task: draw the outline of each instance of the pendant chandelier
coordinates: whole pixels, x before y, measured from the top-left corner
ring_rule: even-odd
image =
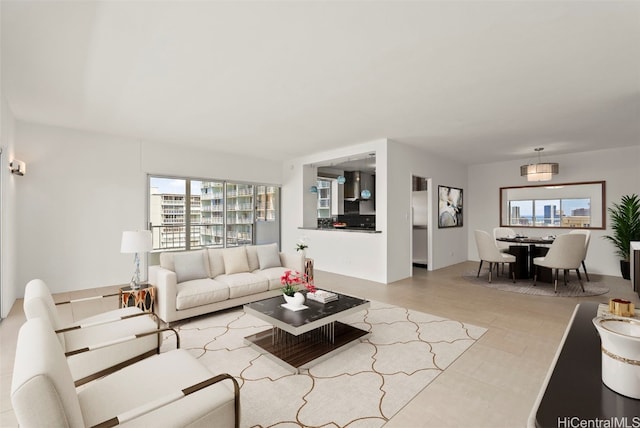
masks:
[[[545,149],[541,147],[533,149],[538,153],[538,163],[534,164],[522,165],[520,168],[521,176],[526,176],[528,181],[547,181],[551,180],[553,175],[558,174],[559,170],[559,163],[546,163],[541,162],[541,152]]]

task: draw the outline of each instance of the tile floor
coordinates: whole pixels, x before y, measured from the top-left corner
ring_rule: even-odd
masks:
[[[607,277],[603,280],[612,290],[606,295],[592,297],[570,298],[531,296],[495,290],[472,284],[462,278],[462,273],[477,269],[477,263],[467,262],[431,272],[416,267],[414,277],[386,285],[329,273],[316,271],[316,286],[390,303],[488,328],[488,332],[391,420],[386,426],[390,428],[403,427],[526,427],[528,418],[550,364],[576,304],[585,301],[607,302],[612,297],[629,299],[639,306],[640,298],[630,290],[630,282],[618,277]],[[24,321],[22,300],[18,300],[7,318],[0,323],[0,428],[17,426],[9,395],[17,331]],[[78,319],[99,311],[117,307],[117,299],[111,298],[106,301],[77,304],[63,313],[69,319]],[[86,290],[56,296],[56,301],[108,292],[110,288]]]

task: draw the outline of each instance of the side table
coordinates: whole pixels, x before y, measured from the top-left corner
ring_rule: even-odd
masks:
[[[142,310],[148,312],[153,312],[156,292],[156,288],[149,284],[141,284],[140,289],[132,289],[131,286],[126,286],[119,288],[119,308],[137,306]]]

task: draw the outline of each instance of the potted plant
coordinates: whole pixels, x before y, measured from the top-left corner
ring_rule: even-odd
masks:
[[[306,250],[308,247],[307,243],[305,238],[301,238],[296,244],[296,251],[298,252],[302,252],[303,257],[306,257]]]
[[[607,235],[603,237],[613,243],[616,248],[616,252],[621,258],[620,263],[622,276],[626,279],[630,279],[630,245],[631,241],[640,241],[640,197],[636,194],[624,195],[621,199],[620,204],[613,203],[613,206],[608,208],[611,219],[611,228],[613,231],[613,235]]]
[[[315,292],[316,290],[315,286],[308,279],[306,275],[302,275],[296,271],[287,270],[283,274],[280,280],[283,287],[281,288],[285,301],[293,307],[299,307],[305,302],[305,296],[297,290],[299,285],[304,285],[308,292]]]

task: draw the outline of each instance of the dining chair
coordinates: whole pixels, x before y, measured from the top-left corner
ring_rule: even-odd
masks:
[[[498,241],[497,238],[512,237],[516,235],[514,229],[506,227],[495,227],[493,230],[493,236],[496,245],[501,252],[508,252],[510,244],[507,242]]]
[[[176,427],[181,426],[238,427],[240,418],[239,383],[227,373],[214,374],[189,352],[182,349],[173,349],[140,361],[84,385],[80,388],[76,388],[66,359],[56,335],[44,319],[34,318],[27,321],[19,330],[11,386],[11,401],[19,426],[24,428],[53,427],[110,427],[118,425],[145,427]]]
[[[585,235],[585,239],[584,252],[581,263],[586,277],[587,281],[590,281],[589,275],[588,275],[585,263],[586,256],[587,254],[590,241],[590,236],[591,232],[589,230],[583,229],[574,229],[569,232],[569,233],[576,234],[581,234]]]
[[[554,269],[554,291],[557,292],[558,274],[559,270],[563,270],[563,274],[564,284],[566,285],[569,270],[575,269],[582,290],[584,293],[584,287],[579,270],[580,265],[583,258],[585,243],[585,235],[581,234],[572,234],[568,233],[557,236],[544,257],[534,257],[533,262],[535,267],[534,282],[534,286],[536,285],[538,270],[538,266]]]
[[[23,308],[27,319],[40,318],[45,319],[56,333],[63,350],[67,355],[71,372],[76,385],[79,386],[123,366],[159,353],[161,341],[161,332],[167,329],[160,329],[159,320],[155,314],[144,312],[135,306],[111,310],[66,325],[57,309],[57,305],[103,298],[108,296],[98,296],[55,303],[50,291],[45,282],[40,279],[33,279],[26,284]],[[78,353],[77,351],[86,348],[93,350],[89,353]],[[114,346],[103,347],[103,343],[113,343]]]
[[[510,248],[511,243],[499,241],[496,238],[512,237],[516,236],[514,229],[506,227],[495,227],[493,230],[493,237],[496,245],[500,251],[504,253],[508,253]],[[502,269],[504,274],[504,263],[502,263]]]
[[[500,252],[494,241],[488,232],[480,230],[474,230],[476,244],[480,261],[477,277],[479,277],[483,262],[485,261],[489,262],[489,284],[492,280],[493,267],[496,266],[496,271],[498,264],[509,263],[513,281],[515,284],[515,267],[516,257],[510,254]]]

